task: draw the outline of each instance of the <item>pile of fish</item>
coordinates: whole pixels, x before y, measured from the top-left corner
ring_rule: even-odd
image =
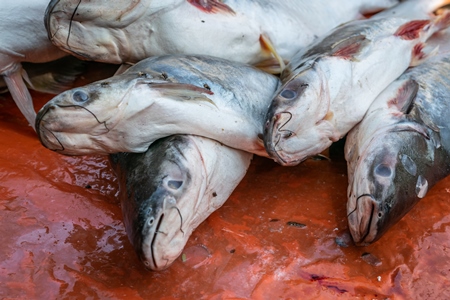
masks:
[[[282,165],[292,166],[320,153],[348,134],[345,149],[349,178],[347,211],[350,231],[356,245],[365,246],[377,240],[418,202],[434,184],[450,173],[450,128],[447,119],[450,90],[450,45],[449,38],[450,11],[442,8],[450,0],[392,0],[290,1],[181,0],[159,1],[115,1],[113,5],[105,5],[105,1],[53,0],[48,4],[45,14],[46,33],[58,51],[63,50],[78,58],[125,65],[114,76],[60,93],[45,105],[36,116],[35,129],[44,147],[65,155],[108,154],[119,179],[122,210],[127,233],[140,259],[151,270],[164,270],[180,255],[190,235],[197,226],[224,203],[245,174],[253,154],[269,157]],[[18,85],[20,75],[11,83],[9,72],[4,75],[10,91],[27,89]],[[30,123],[34,111],[25,113]],[[15,64],[25,61],[15,58]]]

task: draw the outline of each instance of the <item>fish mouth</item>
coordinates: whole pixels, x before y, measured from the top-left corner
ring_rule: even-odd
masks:
[[[55,7],[60,1],[61,0],[51,0],[46,9],[44,17],[44,24],[47,31],[47,34],[50,41],[52,41],[53,37],[51,32],[50,29],[50,15],[52,14]]]
[[[145,267],[150,270],[162,270],[166,268],[167,268],[167,264],[168,262],[163,266],[158,266],[157,262],[157,258],[155,256],[155,245],[157,236],[165,233],[160,231],[160,229],[162,222],[164,218],[164,214],[163,212],[158,220],[150,245],[150,260],[146,257],[144,252],[142,252],[140,257],[141,261],[143,261]]]
[[[164,200],[164,207],[154,229],[150,235],[152,240],[147,244],[144,238],[138,252],[140,259],[148,270],[156,271],[160,271],[168,268],[180,254],[186,243],[188,235],[186,235],[182,228],[183,226],[183,218],[179,208],[174,204],[170,203],[173,198],[169,197]],[[180,227],[175,230],[173,227],[174,215],[178,216],[180,221]],[[182,235],[181,242],[179,236],[180,231]],[[173,213],[172,209],[176,209],[176,213]]]
[[[66,149],[63,144],[58,137],[53,131],[46,128],[45,124],[45,120],[43,120],[47,113],[55,108],[55,106],[51,105],[38,112],[36,119],[35,126],[38,138],[43,146],[47,148],[52,151],[62,152]]]
[[[95,114],[85,107],[77,105],[61,105],[51,104],[41,109],[37,114],[35,123],[37,135],[42,145],[50,150],[63,154],[70,155],[90,154],[89,146],[91,143],[89,140],[89,136],[96,136],[108,133],[110,131],[105,122],[101,122],[96,116]],[[82,126],[79,124],[72,124],[72,122],[67,122],[63,116],[59,116],[57,109],[75,109],[81,111],[77,118],[78,120],[88,120],[85,122],[85,127],[90,129],[86,136],[86,134],[77,130]],[[95,152],[102,150],[94,148]],[[84,149],[79,146],[85,146],[88,148]],[[78,134],[73,135],[74,132]]]
[[[378,229],[377,227],[378,219],[382,217],[382,213],[380,209],[380,205],[371,194],[362,194],[356,198],[355,208],[349,212],[348,216],[348,223],[351,234],[354,241],[357,246],[366,246],[370,244],[375,241],[378,237]]]
[[[296,134],[294,132],[285,128],[285,127],[289,122],[292,118],[292,113],[285,111],[284,112],[276,113],[268,117],[265,125],[264,132],[264,145],[269,156],[281,165],[286,166],[294,166],[300,163],[307,158],[299,159],[294,159],[290,158],[288,153],[282,148],[282,144],[285,140],[291,138]]]

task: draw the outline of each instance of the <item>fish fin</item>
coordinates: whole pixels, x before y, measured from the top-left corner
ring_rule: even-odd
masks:
[[[414,20],[406,23],[400,26],[394,34],[394,36],[396,36],[404,40],[410,40],[417,39],[420,35],[420,34],[424,29],[425,28],[430,25],[431,21],[432,20]]]
[[[447,28],[450,26],[450,9],[441,9],[436,12],[437,16],[431,20],[416,20],[410,21],[400,26],[394,34],[396,36],[404,40],[411,40],[416,39],[420,37],[422,33],[426,34],[427,38],[434,34],[434,33]]]
[[[210,99],[203,94],[213,95],[214,93],[208,89],[189,84],[177,83],[173,83],[167,82],[169,83],[149,83],[149,87],[152,89],[156,89],[160,90],[160,93],[164,95],[185,101],[186,100],[192,100],[192,99],[196,100],[205,101],[210,103],[217,107],[215,103]]]
[[[425,43],[419,43],[413,47],[411,59],[410,66],[416,66],[422,63],[429,58],[436,55],[439,51],[439,45],[433,48],[425,47]]]
[[[391,132],[396,132],[411,131],[416,132],[421,135],[428,140],[430,140],[430,135],[429,135],[425,126],[415,122],[405,122],[403,123],[399,123],[391,130],[388,131]]]
[[[32,98],[22,77],[22,68],[20,64],[14,71],[10,72],[6,75],[4,75],[4,79],[13,99],[20,110],[34,130],[35,130],[36,113],[34,109],[33,102]]]
[[[279,74],[283,71],[278,60],[275,58],[270,58],[266,60],[264,60],[254,65],[257,68],[271,74]]]
[[[388,102],[388,107],[396,107],[397,109],[405,114],[407,114],[411,111],[416,97],[419,89],[419,85],[414,79],[409,79],[403,83],[403,84],[398,90],[396,97],[392,99]]]
[[[262,34],[261,34],[259,39],[261,46],[262,49],[271,53],[278,62],[280,67],[281,72],[280,73],[284,70],[286,66],[283,59],[281,57],[277,52],[274,46],[270,40],[266,35]]]
[[[73,87],[75,82],[80,75],[86,70],[87,62],[78,59],[72,56],[68,56],[46,63],[34,64],[36,63],[23,63],[23,77],[31,89],[45,93],[58,94]],[[33,74],[34,71],[37,74]]]
[[[204,12],[209,13],[224,13],[235,14],[235,11],[225,4],[220,0],[187,0],[188,2],[197,8]]]
[[[365,35],[356,35],[343,40],[336,43],[331,47],[332,49],[330,55],[345,58],[343,59],[357,60],[355,58],[370,41],[366,37]]]
[[[122,64],[121,64],[114,74],[114,76],[122,74],[135,64],[131,63],[124,63]]]
[[[27,71],[22,67],[21,71],[21,75],[26,84],[28,84],[31,89],[35,89],[34,88],[33,84],[28,75]]]
[[[437,10],[435,14],[438,16],[433,20],[433,27],[435,27],[436,28],[432,31],[433,33],[447,28],[450,26],[450,9],[446,9],[442,8],[442,9]]]

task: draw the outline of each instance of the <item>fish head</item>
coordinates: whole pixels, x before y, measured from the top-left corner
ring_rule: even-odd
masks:
[[[122,143],[126,144],[123,132],[118,134],[111,133],[117,124],[124,122],[134,114],[130,110],[129,100],[142,88],[146,88],[151,79],[141,77],[151,75],[127,73],[89,84],[85,86],[66,91],[56,96],[43,106],[37,114],[36,123],[36,130],[41,143],[49,149],[65,155],[106,154],[129,150],[125,147],[121,148]],[[119,151],[108,151],[113,144]],[[137,107],[138,103],[134,100],[133,107]]]
[[[113,63],[121,63],[127,61],[128,54],[133,48],[124,29],[145,14],[150,1],[133,0],[127,1],[114,1],[114,4],[108,5],[105,1],[97,0],[84,1],[82,0],[52,0],[48,5],[46,10],[44,19],[49,38],[55,45],[64,50],[81,59],[88,60],[103,61]]]
[[[420,199],[424,197],[428,189],[428,183],[425,170],[428,166],[433,164],[434,159],[433,154],[434,150],[425,132],[418,125],[408,129],[405,123],[392,131],[374,138],[361,153],[356,164],[353,175],[348,187],[348,197],[347,208],[349,229],[356,245],[363,246],[369,245],[379,239],[384,233],[401,219]]]
[[[121,188],[121,201],[124,223],[129,239],[140,259],[148,269],[157,271],[168,268],[181,253],[192,231],[192,219],[198,217],[199,197],[205,178],[200,154],[196,148],[195,144],[189,142],[190,137],[178,135],[158,140],[151,145],[149,151],[138,154],[132,153],[112,155],[113,165],[117,174],[126,174],[124,179],[119,177]]]
[[[290,78],[276,93],[272,101],[266,116],[266,122],[264,128],[264,141],[266,149],[270,156],[281,165],[296,165],[309,157],[317,154],[326,149],[333,141],[337,141],[336,135],[333,123],[330,121],[332,117],[332,112],[329,112],[329,93],[327,88],[325,75],[317,65],[315,61],[304,64],[303,68]]]

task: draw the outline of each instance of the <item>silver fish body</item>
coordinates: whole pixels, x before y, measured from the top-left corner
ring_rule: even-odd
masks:
[[[48,7],[45,19],[49,37],[55,45],[74,55],[87,59],[113,63],[136,62],[151,56],[171,54],[190,54],[209,55],[251,64],[256,64],[273,58],[271,51],[267,51],[262,39],[266,38],[284,60],[288,60],[301,48],[311,43],[317,38],[342,23],[359,18],[364,14],[381,10],[396,4],[397,0],[366,0],[316,1],[294,0],[277,1],[231,0],[220,1],[214,0],[201,1],[197,0],[151,0],[115,1],[113,5],[106,1],[52,0]]]
[[[440,180],[450,174],[450,102],[448,98],[450,91],[450,54],[435,58],[407,71],[380,94],[371,106],[363,120],[348,134],[345,148],[349,178],[347,210],[349,229],[356,244],[364,246],[377,240],[406,214],[418,201],[424,197],[429,189]]]
[[[264,141],[269,155],[282,165],[295,165],[307,158],[321,152],[340,139],[354,126],[360,121],[376,96],[411,65],[424,58],[427,54],[422,51],[425,41],[435,32],[448,26],[450,15],[447,10],[441,15],[430,20],[415,20],[393,17],[354,21],[337,28],[320,41],[300,52],[291,61],[281,75],[282,85],[274,96],[266,118]]]
[[[144,152],[152,142],[160,138],[174,134],[193,134],[215,139],[226,145],[263,156],[267,156],[261,139],[264,117],[272,95],[279,85],[278,78],[250,66],[217,58],[202,56],[164,56],[146,59],[135,65],[122,74],[62,93],[51,100],[39,111],[36,124],[38,135],[43,145],[62,154],[77,155],[94,153],[105,154],[120,152]]]
[[[201,223],[224,203],[244,176],[252,158],[252,154],[243,151],[230,148],[215,141],[197,136],[183,135],[176,135],[161,139],[152,144],[145,153],[123,153],[111,155],[111,162],[119,178],[121,203],[125,226],[129,239],[141,260],[149,270],[163,270],[170,266],[181,253],[192,232]]]
[[[36,114],[33,105],[32,99],[23,80],[24,72],[21,66],[22,62],[42,63],[52,61],[67,55],[66,53],[55,46],[48,39],[43,20],[44,13],[49,1],[45,0],[13,1],[15,0],[2,0],[0,3],[0,74],[4,79],[12,96],[22,113],[27,119],[30,125],[34,127]]]

